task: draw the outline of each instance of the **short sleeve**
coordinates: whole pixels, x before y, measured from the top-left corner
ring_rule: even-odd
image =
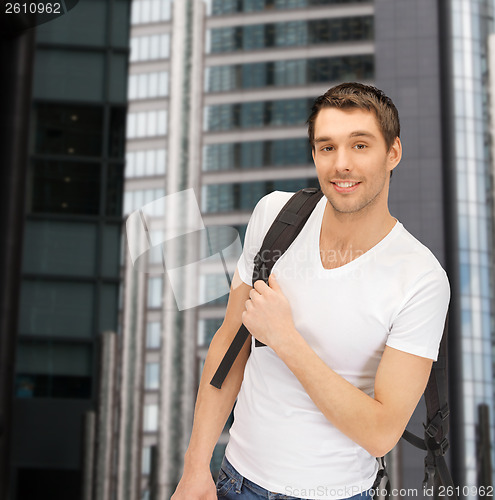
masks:
[[[261,199],[255,207],[247,226],[242,254],[238,261],[237,266],[238,273],[242,281],[250,286],[252,285],[252,279],[254,264],[254,258],[261,247],[265,236],[274,219],[281,209],[293,194],[288,192],[274,191]]]
[[[450,288],[447,276],[443,269],[439,268],[424,274],[411,288],[393,321],[386,345],[396,349],[430,359],[437,360],[439,346],[443,333],[450,297]]]

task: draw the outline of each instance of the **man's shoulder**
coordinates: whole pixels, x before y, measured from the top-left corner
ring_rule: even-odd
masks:
[[[260,199],[256,205],[253,212],[252,217],[256,222],[257,224],[261,224],[263,227],[272,222],[286,203],[294,194],[294,192],[273,191]]]
[[[400,223],[398,236],[395,240],[394,252],[400,260],[404,267],[413,273],[421,275],[433,273],[446,274],[438,259],[430,249],[416,237],[412,234]]]
[[[287,202],[296,192],[274,191],[261,198],[257,205],[262,206],[266,211],[271,212],[276,212],[275,216]]]

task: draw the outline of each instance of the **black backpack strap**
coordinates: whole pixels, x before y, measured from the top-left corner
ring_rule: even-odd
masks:
[[[425,460],[425,476],[422,488],[435,488],[439,485],[451,486],[448,491],[453,493],[448,498],[457,499],[456,491],[449,471],[445,461],[445,455],[449,447],[447,436],[449,425],[448,384],[447,341],[448,320],[446,320],[443,334],[440,345],[438,359],[433,364],[428,383],[424,393],[427,413],[427,420],[423,439],[406,430],[402,437],[416,447],[428,451]]]
[[[322,196],[322,192],[316,188],[304,188],[293,195],[280,211],[266,234],[260,249],[254,259],[253,283],[262,278],[266,283],[273,267],[277,260],[288,248],[300,232]],[[211,385],[220,389],[223,382],[249,335],[249,330],[242,324],[210,382]],[[261,342],[256,341],[256,346],[264,346]]]
[[[387,470],[386,465],[385,457],[377,457],[377,460],[379,468],[373,485],[371,489],[372,491],[372,496],[373,500],[388,500],[390,497],[390,492],[391,488],[390,481]]]

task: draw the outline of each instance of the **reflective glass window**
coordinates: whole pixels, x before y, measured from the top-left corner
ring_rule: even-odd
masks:
[[[164,86],[161,90],[158,83],[159,77],[159,73],[152,73],[148,75],[146,90],[145,94],[150,97],[153,97],[161,95],[165,96],[167,90]]]
[[[124,159],[125,143],[126,109],[124,106],[112,106],[110,109],[110,125],[108,131],[108,155],[112,158],[122,160]]]
[[[90,276],[95,273],[97,225],[93,223],[81,222],[77,223],[52,220],[28,220],[26,221],[23,251],[23,269],[25,273],[77,276]]]
[[[374,55],[359,55],[355,56],[348,56],[267,62],[228,66],[213,66],[208,69],[206,76],[206,92],[230,91],[246,88],[258,88],[268,86],[283,86],[304,85],[314,83],[327,83],[332,81],[353,80],[365,80],[372,79],[374,75]]]
[[[131,50],[130,57],[130,61],[133,62],[162,59],[169,57],[170,41],[170,36],[167,32],[166,34],[159,34],[147,36],[133,37],[130,44]]]
[[[111,32],[111,42],[114,46],[127,47],[129,36],[129,24],[130,20],[129,11],[129,4],[128,0],[114,0],[112,6],[112,15],[111,19],[112,23]]]
[[[158,48],[158,35],[154,36],[146,36],[140,37],[140,40],[138,56],[138,60],[142,60],[153,59],[152,54],[153,56],[153,46],[155,40]],[[155,57],[156,58],[158,54],[158,50],[157,49]]]
[[[171,2],[174,0],[132,0],[131,20],[131,24],[135,25],[138,24],[154,23],[162,21],[167,21],[171,19]]]
[[[290,191],[296,191],[304,187],[317,187],[319,184],[317,178],[306,178],[302,179],[272,181],[261,181],[241,183],[203,185],[202,208],[203,212],[225,212],[241,210],[244,211],[252,211],[257,202],[265,195],[275,190]]]
[[[122,216],[123,196],[124,170],[124,163],[110,163],[107,167],[107,178],[105,194],[105,212],[107,216]]]
[[[145,370],[145,389],[152,390],[156,390],[159,388],[160,380],[160,367],[159,363],[146,363]]]
[[[40,153],[64,155],[91,156],[102,156],[103,119],[103,108],[98,106],[87,106],[46,103],[36,103],[34,111],[35,152]]]
[[[129,113],[128,117],[127,136],[128,139],[141,138],[160,135],[165,135],[167,132],[167,110],[160,110],[158,111],[149,111],[133,113]]]
[[[158,419],[159,409],[157,404],[147,404],[144,406],[143,425],[143,430],[146,432],[156,432],[158,429]]]
[[[210,53],[216,53],[243,50],[257,50],[265,48],[312,45],[373,39],[373,16],[350,17],[312,20],[306,21],[294,21],[210,29]]]
[[[160,175],[165,173],[166,152],[163,148],[158,150],[131,151],[126,154],[126,164],[125,177],[138,177]]]
[[[17,349],[15,389],[16,398],[52,398],[89,399],[91,395],[92,349],[88,344],[69,343],[61,341],[35,340],[20,340]]]
[[[240,12],[250,12],[277,9],[291,9],[304,8],[323,5],[331,5],[359,3],[371,3],[371,0],[212,0],[210,15],[216,16],[221,15],[225,15]]]
[[[244,168],[258,168],[297,165],[306,165],[312,163],[311,150],[307,138],[296,138],[292,139],[267,141],[253,141],[238,143],[214,144],[205,146],[203,152],[203,171],[225,170]]]
[[[103,251],[101,261],[101,274],[107,277],[119,277],[121,259],[120,255],[121,251],[121,226],[118,224],[113,224],[109,223],[102,226]]]
[[[146,328],[146,347],[149,349],[156,349],[160,348],[161,342],[161,322],[148,322]]]
[[[150,189],[148,190],[140,190],[126,191],[124,194],[123,215],[127,215],[143,206],[146,202],[146,200],[155,201],[165,196],[165,189]],[[156,216],[163,215],[163,204],[155,204],[153,207],[154,212],[149,214]]]
[[[33,162],[32,179],[29,202],[29,210],[34,213],[55,213],[95,215],[99,213],[99,204],[101,180],[101,165],[97,163],[74,162],[50,160],[37,160]]]
[[[304,124],[311,109],[313,100],[301,99],[292,99],[290,100],[251,102],[238,104],[210,106],[205,109],[206,126],[206,130],[211,131],[229,130],[239,128],[257,128],[267,126],[291,126]]]
[[[209,345],[213,337],[217,331],[220,327],[223,321],[223,317],[221,318],[212,318],[204,319],[200,320],[199,325],[198,332],[198,345],[207,346]]]
[[[127,54],[113,53],[110,59],[109,89],[109,100],[112,102],[125,103],[126,99],[126,79],[122,76],[127,74]]]
[[[226,290],[226,278],[225,274],[207,274],[201,276],[199,285],[201,297],[215,298],[207,302],[201,302],[205,305],[212,306],[226,306],[228,298],[228,293],[221,294]]]
[[[90,283],[47,280],[30,280],[26,279],[22,281],[20,304],[19,331],[21,335],[60,337],[86,339],[91,338],[94,332],[93,322],[95,295],[94,285]]]
[[[78,45],[103,46],[105,45],[108,3],[100,0],[85,0],[77,4],[77,16],[72,14],[59,16],[54,24],[50,23],[45,23],[41,24],[36,27],[36,38],[38,43],[45,43]],[[87,26],[91,26],[90,31]]]
[[[163,277],[152,277],[148,279],[148,308],[157,308],[161,307],[162,301],[163,289],[162,291],[163,285]]]
[[[145,446],[142,450],[142,458],[141,473],[144,475],[149,475],[151,471],[151,447],[147,446]]]

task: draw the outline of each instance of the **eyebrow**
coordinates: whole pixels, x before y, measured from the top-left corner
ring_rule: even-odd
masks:
[[[366,131],[362,131],[358,130],[353,132],[348,136],[351,137],[368,137],[374,139],[377,137],[375,135],[371,133]],[[332,137],[326,136],[325,137],[315,138],[315,143],[325,142],[332,141]]]

